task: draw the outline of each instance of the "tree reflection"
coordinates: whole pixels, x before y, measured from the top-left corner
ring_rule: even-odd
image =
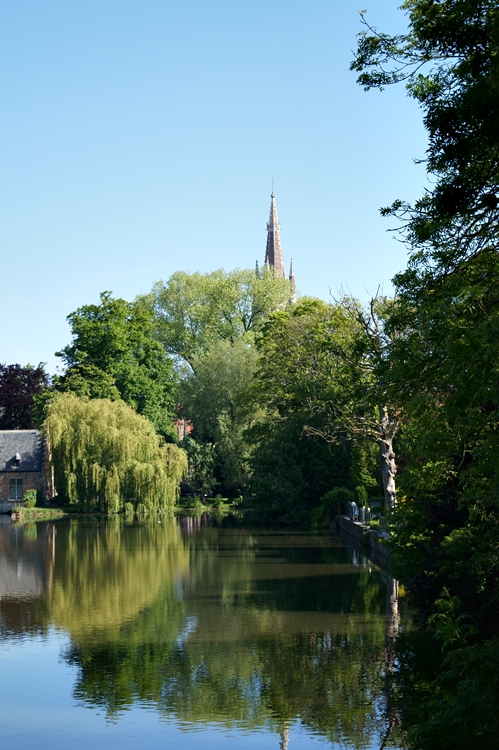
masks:
[[[196,520],[177,524],[171,521],[127,525],[123,520],[83,518],[40,526],[35,534],[25,536],[19,528],[0,533],[0,553],[4,554],[5,581],[20,561],[28,577],[15,584],[20,590],[2,598],[1,619],[12,631],[39,632],[53,625],[69,634],[69,645],[63,657],[78,669],[74,694],[79,703],[103,708],[111,721],[135,703],[149,705],[165,718],[174,717],[186,730],[210,723],[249,730],[265,727],[279,734],[280,748],[289,748],[291,729],[298,719],[311,733],[352,748],[401,746],[394,696],[395,643],[399,628],[395,583],[361,555],[328,536],[250,532],[237,528],[218,528]],[[22,590],[30,595],[20,603]]]
[[[342,547],[310,542],[302,537],[259,537],[240,530],[192,529],[182,536],[173,524],[128,528],[118,523],[96,528],[74,526],[65,530],[66,538],[56,556],[51,597],[52,620],[70,631],[72,643],[65,657],[79,669],[75,695],[80,702],[105,708],[110,719],[135,702],[152,704],[164,717],[173,716],[186,727],[213,722],[228,727],[269,727],[280,735],[282,747],[287,747],[290,727],[298,718],[311,732],[351,747],[364,747],[387,734],[382,715],[390,716],[383,671],[387,669],[386,585],[375,568],[353,566]]]

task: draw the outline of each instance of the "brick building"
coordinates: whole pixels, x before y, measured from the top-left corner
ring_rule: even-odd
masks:
[[[36,430],[0,430],[0,502],[7,502],[15,500],[22,500],[26,490],[32,489],[41,490],[45,501],[48,495],[47,468],[45,457],[44,442],[40,432]]]

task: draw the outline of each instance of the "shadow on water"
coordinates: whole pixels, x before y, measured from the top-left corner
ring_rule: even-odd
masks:
[[[186,729],[212,725],[252,731],[264,727],[280,733],[280,747],[288,748],[289,730],[298,720],[308,733],[351,748],[404,747],[404,741],[392,698],[393,685],[389,677],[395,669],[394,644],[400,625],[395,582],[363,555],[334,536],[249,531],[229,523],[211,525],[206,519],[182,518],[177,521],[126,524],[121,520],[83,519],[36,524],[36,529],[0,526],[0,570],[6,572],[0,612],[1,638],[5,640],[55,627],[69,634],[69,644],[62,657],[77,669],[74,696],[80,705],[103,707],[110,720],[117,720],[125,709],[135,704],[150,707],[165,719],[174,718]]]

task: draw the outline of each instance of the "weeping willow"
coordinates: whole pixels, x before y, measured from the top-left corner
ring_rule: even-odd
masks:
[[[67,393],[54,398],[49,408],[46,426],[51,448],[57,494],[74,503],[82,503],[91,509],[112,513],[123,511],[127,502],[136,507],[140,504],[142,510],[147,512],[172,508],[178,495],[179,484],[187,469],[186,453],[157,435],[152,424],[122,401],[83,398]]]

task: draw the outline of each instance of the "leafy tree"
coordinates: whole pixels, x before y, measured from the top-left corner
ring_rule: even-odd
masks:
[[[293,293],[290,281],[275,276],[273,270],[266,268],[257,275],[254,270],[237,270],[229,272],[218,270],[207,274],[179,272],[174,273],[167,282],[160,281],[154,286],[151,296],[156,314],[157,336],[167,351],[181,358],[194,368],[195,358],[206,352],[219,341],[234,342],[247,334],[260,328],[270,313],[287,304]]]
[[[403,437],[405,469],[401,479],[402,497],[395,518],[395,570],[408,586],[425,618],[445,617],[459,638],[442,642],[446,655],[442,670],[431,690],[445,696],[438,706],[430,698],[419,720],[414,747],[492,747],[497,738],[497,722],[493,710],[469,711],[480,694],[488,696],[487,706],[498,705],[499,689],[486,664],[488,658],[497,660],[499,608],[498,578],[499,504],[498,422],[499,410],[497,337],[499,316],[498,274],[499,160],[499,10],[496,0],[407,0],[402,7],[408,12],[409,32],[397,37],[380,34],[370,27],[361,38],[353,67],[360,72],[360,81],[368,88],[405,80],[409,93],[421,104],[429,139],[426,164],[433,186],[414,206],[398,200],[383,213],[399,218],[411,252],[407,270],[397,275],[398,301],[390,324],[403,334],[395,340],[392,353],[392,389],[398,393],[408,420]],[[452,613],[446,606],[445,592],[452,603]]]
[[[62,358],[66,368],[65,373],[56,379],[56,389],[94,398],[122,399],[139,413],[149,418],[159,433],[173,440],[174,434],[173,418],[175,406],[174,391],[175,383],[172,362],[162,347],[154,338],[153,312],[143,299],[130,303],[120,298],[114,299],[109,292],[103,292],[100,305],[85,305],[68,316],[73,338],[73,342],[56,354]]]
[[[356,455],[364,461],[370,452],[361,448],[362,444],[377,444],[383,461],[384,485],[387,503],[391,502],[394,494],[394,460],[392,444],[398,421],[386,401],[385,386],[379,366],[383,359],[384,335],[377,315],[368,319],[354,300],[344,300],[341,304],[328,305],[318,300],[306,300],[271,317],[265,326],[257,344],[261,355],[255,388],[255,397],[264,411],[263,424],[271,426],[274,434],[280,434],[279,425],[286,421],[300,425],[301,432],[316,436],[340,447],[349,458],[342,461],[348,468],[338,485],[352,484],[348,477],[354,478],[351,467],[352,447],[357,446]],[[318,498],[333,487],[321,487]],[[355,476],[355,485],[359,483],[360,476]],[[338,461],[341,452],[334,451]],[[362,472],[359,466],[354,475]]]
[[[82,503],[88,508],[110,513],[122,512],[126,502],[131,502],[136,508],[139,503],[147,510],[168,510],[172,508],[178,495],[179,484],[187,469],[186,453],[176,446],[165,443],[163,438],[156,434],[150,421],[139,415],[121,400],[87,399],[68,393],[55,396],[50,403],[46,426],[51,448],[57,494],[73,503]]]
[[[198,441],[187,435],[182,442],[182,447],[186,452],[188,460],[188,467],[187,478],[189,485],[200,492],[202,502],[206,495],[211,491],[216,482],[214,475],[214,468],[215,462],[214,447],[211,443]]]
[[[471,258],[497,239],[499,211],[499,102],[497,94],[499,82],[499,42],[497,0],[405,0],[401,7],[407,14],[409,26],[406,34],[392,36],[379,32],[364,20],[366,30],[361,33],[356,56],[350,68],[360,73],[358,80],[366,88],[381,88],[392,83],[405,82],[408,93],[421,105],[429,140],[425,164],[435,186],[413,205],[398,200],[382,213],[396,216],[403,222],[410,246],[417,251],[408,267],[429,282],[437,273],[450,273],[464,258]]]
[[[430,614],[445,584],[461,599],[464,612],[472,613],[483,634],[491,634],[491,613],[498,607],[496,547],[499,527],[497,499],[499,472],[496,447],[499,411],[497,338],[499,314],[497,243],[497,193],[499,174],[499,109],[497,93],[499,82],[499,14],[496,2],[409,0],[402,6],[409,14],[408,34],[393,38],[370,29],[362,34],[353,68],[361,72],[360,82],[369,88],[405,80],[410,94],[422,105],[429,141],[426,166],[436,186],[412,207],[399,201],[387,212],[405,219],[405,234],[411,249],[408,269],[394,278],[399,294],[390,327],[404,333],[393,339],[391,389],[396,391],[408,416],[404,437],[405,471],[402,480],[406,501],[401,506],[397,529],[399,572],[411,586],[424,613]]]
[[[213,445],[217,478],[226,491],[243,490],[247,483],[247,469],[250,447],[244,433],[254,420],[254,412],[248,399],[247,394],[256,367],[257,353],[248,335],[232,343],[222,340],[214,343],[208,351],[193,359],[194,369],[180,384],[179,399],[182,405],[182,412],[193,421],[195,439]]]
[[[37,426],[36,414],[34,409],[37,397],[41,396],[48,387],[49,379],[41,362],[37,367],[29,366],[23,367],[18,364],[7,365],[0,363],[0,429],[8,430],[17,429],[31,429]]]

